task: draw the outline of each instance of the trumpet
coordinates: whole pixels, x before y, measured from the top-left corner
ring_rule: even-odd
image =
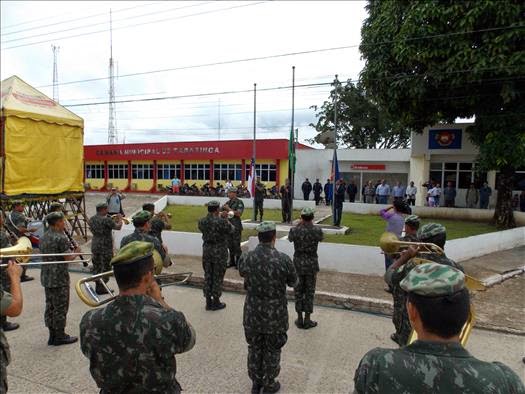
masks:
[[[117,296],[109,288],[103,279],[109,278],[113,275],[113,271],[108,271],[103,273],[83,278],[76,282],[75,289],[78,297],[87,305],[91,307],[97,307],[113,301]],[[156,280],[161,288],[173,285],[178,285],[186,283],[190,279],[194,272],[182,272],[184,273],[179,273],[156,275],[154,276]],[[93,287],[90,282],[100,283],[107,291],[110,296],[106,298],[100,298]]]
[[[125,217],[121,217],[120,219],[126,224],[130,224],[131,222],[131,220],[130,219]],[[118,214],[115,214],[110,216],[114,221],[117,221],[118,219]]]

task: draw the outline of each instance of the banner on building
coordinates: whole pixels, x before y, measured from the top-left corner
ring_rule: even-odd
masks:
[[[428,149],[461,149],[462,143],[462,129],[429,129],[429,138]]]

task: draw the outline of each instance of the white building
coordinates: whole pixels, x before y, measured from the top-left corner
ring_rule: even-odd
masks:
[[[449,181],[457,188],[456,206],[466,206],[466,192],[472,181],[478,187],[486,180],[493,191],[489,205],[494,207],[496,199],[496,171],[478,174],[475,170],[475,163],[478,150],[469,140],[466,128],[471,124],[451,124],[425,128],[422,134],[412,134],[411,149],[337,149],[339,170],[342,176],[347,182],[353,178],[359,190],[356,202],[362,202],[361,190],[369,179],[374,183],[380,179],[384,179],[392,186],[399,181],[404,187],[412,180],[418,189],[416,205],[424,205],[427,188],[421,186],[430,180],[440,184],[443,189]],[[307,177],[313,184],[317,177],[324,186],[331,173],[333,154],[331,148],[321,150],[298,150],[295,180],[295,198],[302,199],[301,184]],[[517,174],[516,184],[525,179],[525,169]]]

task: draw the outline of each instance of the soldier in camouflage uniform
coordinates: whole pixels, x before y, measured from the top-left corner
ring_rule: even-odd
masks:
[[[181,387],[176,378],[177,367],[175,355],[186,352],[193,348],[196,338],[195,331],[182,313],[170,307],[164,300],[153,275],[153,243],[137,241],[132,241],[124,246],[111,261],[115,278],[119,287],[119,296],[106,306],[86,312],[80,323],[81,350],[90,362],[90,372],[101,393],[181,393]]]
[[[411,330],[406,308],[406,294],[400,286],[401,282],[416,265],[419,264],[418,258],[423,258],[441,264],[457,268],[463,272],[463,269],[461,265],[448,258],[445,254],[431,253],[418,256],[416,248],[410,247],[402,252],[399,257],[389,268],[385,274],[384,278],[386,283],[393,288],[394,300],[395,301],[394,310],[395,319],[397,323],[396,331],[397,335],[390,338],[394,340],[402,347],[407,344]],[[440,224],[434,223],[429,223],[420,228],[417,233],[417,237],[420,242],[433,243],[443,249],[446,241],[446,228]],[[397,327],[400,327],[398,332]]]
[[[298,283],[294,289],[295,295],[295,308],[299,318],[294,322],[298,328],[305,329],[313,328],[317,326],[317,322],[311,320],[310,316],[313,311],[313,305],[315,293],[316,277],[319,268],[317,252],[318,244],[323,238],[323,233],[321,229],[313,224],[314,215],[315,209],[306,207],[301,211],[301,221],[296,227],[292,227],[289,232],[288,240],[294,243],[294,257],[293,261],[298,277]]]
[[[406,311],[405,302],[406,304],[406,299],[405,292],[398,286],[392,289],[394,308],[392,319],[396,332],[391,335],[391,339],[398,344],[405,344],[411,332],[411,328]],[[399,241],[418,242],[417,236],[417,232],[420,226],[420,218],[416,215],[410,215],[405,218],[405,223],[404,227],[405,235]],[[398,338],[404,338],[401,340]]]
[[[237,264],[242,252],[240,246],[243,227],[242,224],[241,217],[244,211],[244,203],[237,196],[237,189],[233,187],[227,190],[229,199],[222,209],[226,211],[233,211],[234,215],[233,217],[229,219],[230,223],[235,227],[235,231],[230,235],[228,249],[229,247],[230,259],[230,267],[237,267]]]
[[[70,279],[68,269],[68,264],[62,264],[42,265],[41,270],[41,283],[45,290],[46,307],[45,310],[45,324],[49,330],[49,336],[48,345],[59,346],[76,342],[78,339],[65,333],[66,319],[69,303]],[[64,234],[65,220],[62,212],[53,212],[46,216],[49,228],[40,241],[40,253],[49,254],[66,253],[70,252],[70,245],[67,238]],[[75,259],[76,255],[70,255],[66,256],[45,256],[42,261],[55,261],[59,260],[68,261]],[[73,251],[77,253],[81,251],[77,248]]]
[[[256,177],[255,190],[255,196],[254,200],[255,204],[255,219],[257,222],[257,215],[259,214],[261,223],[263,220],[263,215],[264,211],[263,207],[264,203],[264,199],[266,195],[266,189],[264,184],[260,182],[260,177]]]
[[[149,234],[157,238],[161,243],[163,242],[162,237],[162,230],[171,230],[171,224],[167,221],[162,220],[158,215],[155,215],[155,207],[153,203],[145,203],[142,207],[143,210],[148,211],[151,215],[150,225],[150,229]]]
[[[93,268],[93,274],[99,274],[111,270],[110,262],[113,256],[113,239],[112,230],[121,230],[123,223],[120,215],[117,215],[117,221],[113,220],[108,214],[108,206],[105,201],[96,205],[96,214],[89,219],[89,226],[93,235],[91,247]],[[108,291],[100,281],[96,281],[96,294],[107,294]],[[106,284],[109,278],[104,278]]]
[[[22,273],[22,268],[12,261],[9,262],[6,270],[6,274],[10,280],[12,285],[11,294],[0,288],[0,315],[14,317],[21,314],[23,306],[23,300],[20,282],[20,278]],[[7,367],[11,360],[11,355],[7,339],[4,334],[4,330],[0,328],[0,394],[6,393],[8,389],[7,380]]]
[[[49,206],[49,208],[48,213],[57,212],[63,212],[63,206],[61,203],[57,202],[52,202]],[[44,221],[43,227],[45,233],[49,228],[49,224],[48,226],[47,221]]]
[[[155,237],[149,234],[150,228],[150,223],[151,215],[149,212],[142,210],[137,213],[132,217],[132,221],[135,228],[134,232],[122,238],[120,246],[121,248],[131,242],[136,241],[143,241],[152,243],[157,251],[161,256],[163,262],[166,262],[166,251],[160,241]]]
[[[507,366],[498,362],[486,362],[476,359],[460,344],[459,335],[468,317],[470,308],[469,293],[465,285],[465,276],[461,271],[451,266],[434,263],[425,263],[413,268],[400,283],[401,288],[408,293],[408,315],[419,339],[413,343],[401,349],[388,349],[376,348],[368,352],[361,361],[354,377],[355,393],[361,394],[372,393],[435,393],[439,394],[464,393],[496,394],[525,393],[525,388],[519,377]]]
[[[12,204],[12,211],[7,215],[5,224],[8,229],[12,233],[18,238],[28,233],[36,232],[38,228],[28,228],[29,221],[24,214],[24,209],[25,205],[23,201],[19,200],[14,200]],[[35,278],[26,275],[27,267],[23,267],[23,273],[21,279],[22,282],[30,281]]]
[[[233,226],[227,219],[227,212],[224,211],[219,215],[220,202],[213,200],[207,204],[208,215],[198,221],[198,227],[202,234],[203,244],[203,250],[202,261],[204,273],[204,285],[203,290],[206,301],[206,310],[217,310],[225,308],[226,304],[219,301],[222,294],[222,285],[228,260],[228,239],[235,230]]]
[[[4,229],[3,218],[3,213],[4,212],[0,211],[0,249],[6,248],[11,246],[8,236]],[[6,292],[10,292],[10,280],[6,268],[0,268],[0,283],[1,289]],[[19,323],[12,323],[7,321],[7,317],[4,315],[0,315],[0,328],[4,331],[10,331],[15,330],[19,328]],[[7,263],[7,259],[1,260],[0,258],[0,263]]]
[[[243,254],[239,263],[239,273],[244,279],[244,287],[247,293],[244,306],[243,322],[246,340],[248,344],[248,375],[253,382],[252,393],[259,393],[261,389],[266,393],[276,393],[280,388],[280,383],[275,380],[280,371],[280,360],[281,348],[287,343],[288,317],[286,286],[296,286],[297,276],[293,263],[289,257],[275,249],[276,229],[275,224],[271,222],[263,222],[257,227],[259,244],[253,251]]]

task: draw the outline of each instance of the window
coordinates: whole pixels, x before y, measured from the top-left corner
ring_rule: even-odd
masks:
[[[209,180],[209,176],[210,164],[186,164],[185,167],[185,180]]]
[[[160,181],[160,179],[165,179],[170,180],[176,177],[180,177],[180,164],[158,164],[157,169],[157,177]]]
[[[218,181],[224,181],[228,180],[235,181],[242,181],[242,168],[241,164],[214,164],[214,179]]]
[[[442,187],[445,187],[450,181],[454,187],[462,189],[467,189],[473,181],[478,187],[487,179],[486,178],[486,173],[476,173],[475,164],[466,162],[460,163],[446,162],[448,163],[437,162],[435,163],[430,163],[430,179],[435,182],[440,183]]]
[[[256,175],[259,176],[262,182],[276,182],[276,164],[255,164]],[[246,164],[246,181],[250,174],[250,164]]]
[[[104,179],[104,165],[102,164],[86,164],[85,169],[85,178],[88,179]]]
[[[126,164],[109,164],[108,167],[108,178],[111,179],[127,179],[128,177],[128,165]]]
[[[153,179],[153,165],[151,164],[132,164],[132,179]]]

